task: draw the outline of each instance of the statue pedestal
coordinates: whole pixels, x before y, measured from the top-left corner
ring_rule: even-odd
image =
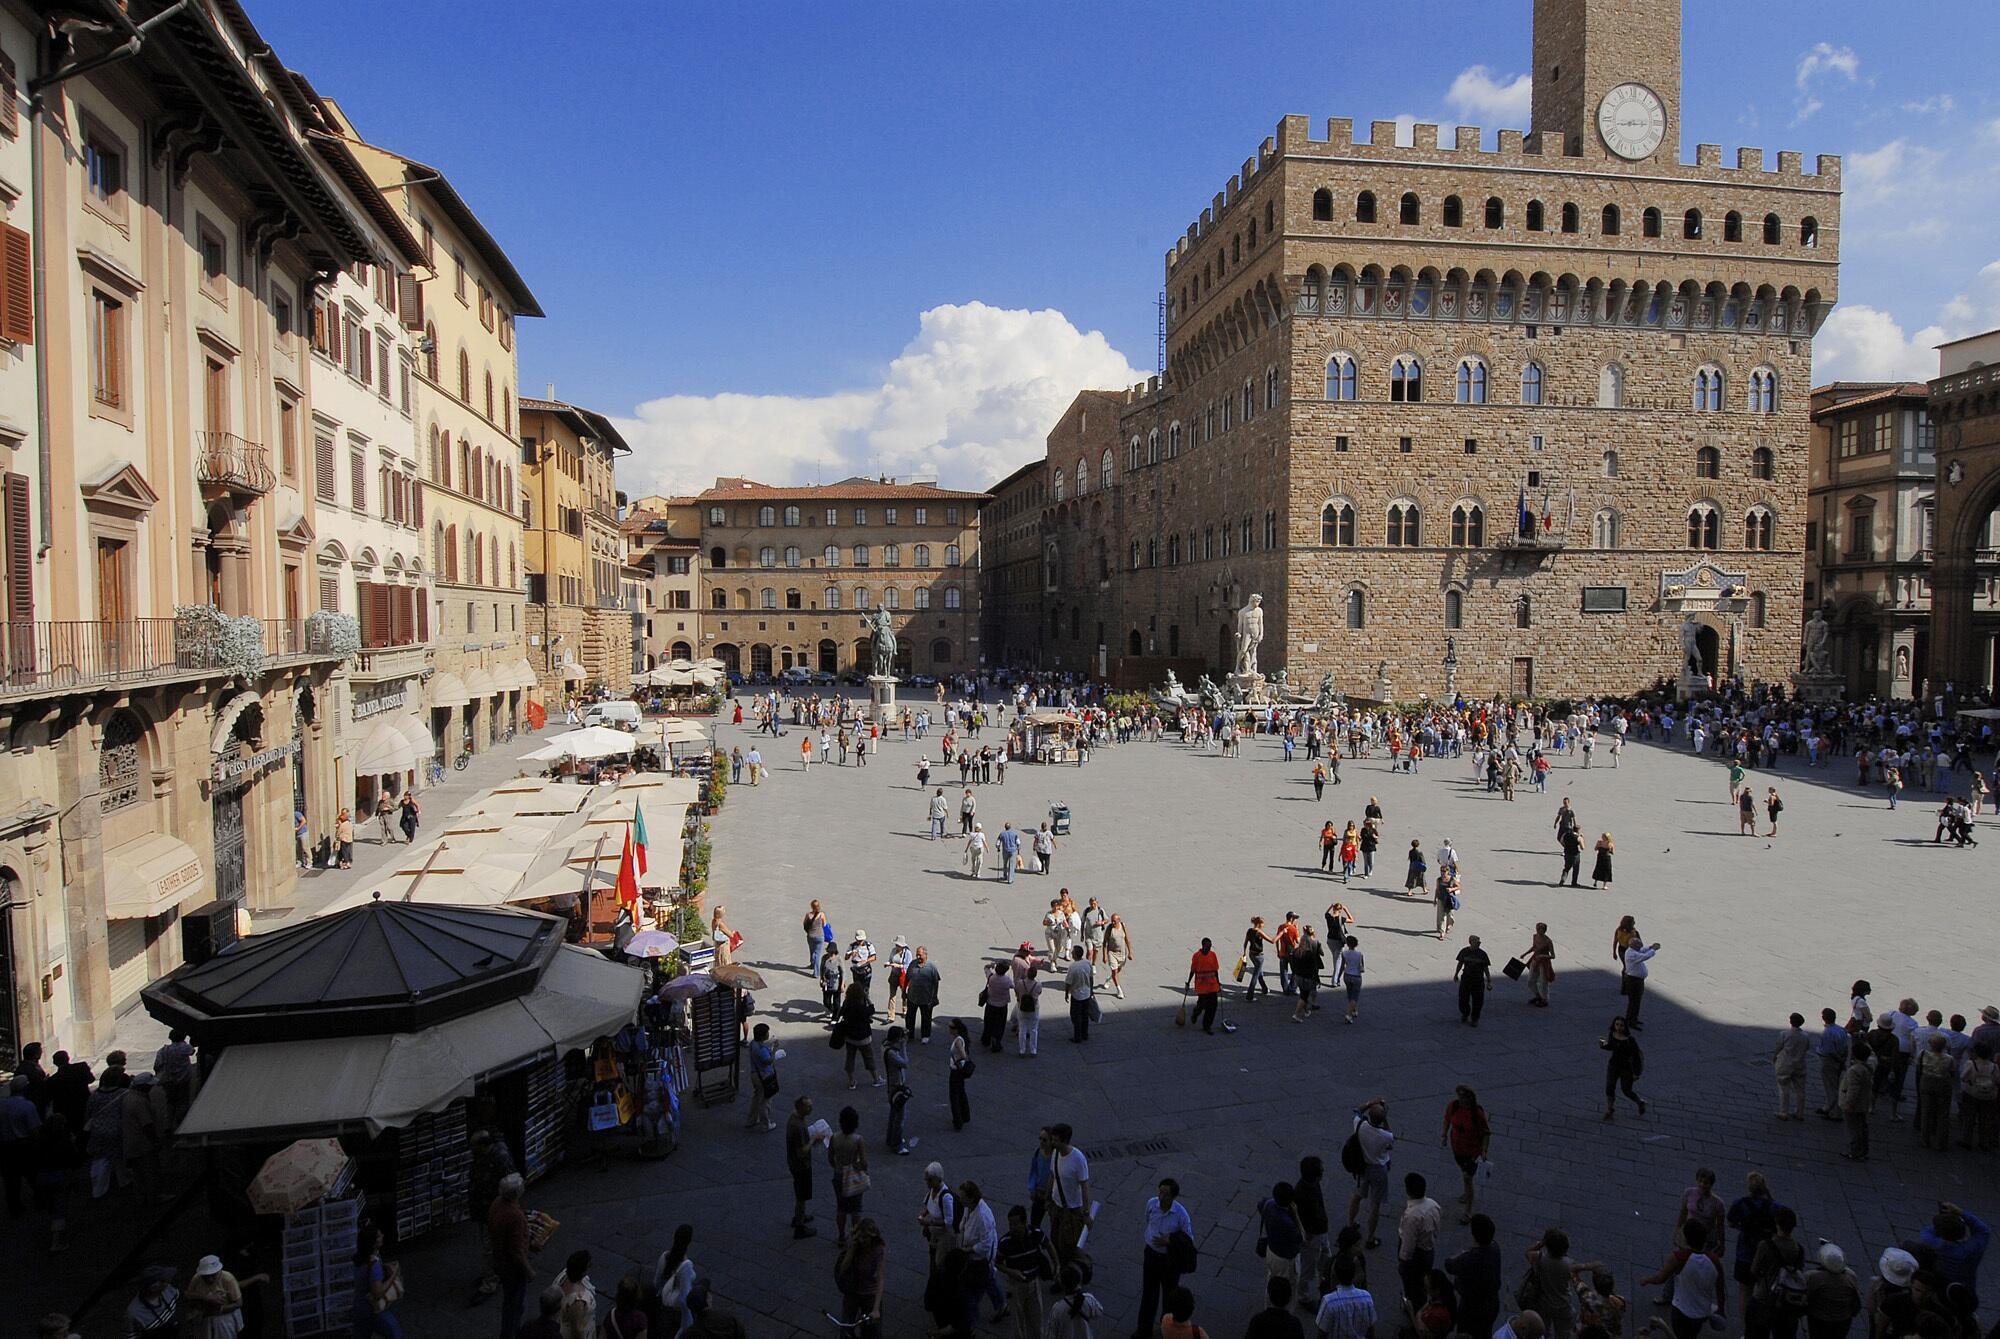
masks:
[[[1801,701],[1816,703],[1837,702],[1843,694],[1845,686],[1844,679],[1840,675],[1829,673],[1802,672],[1793,675],[1791,680],[1796,698]]]
[[[1270,699],[1269,690],[1264,676],[1260,673],[1253,671],[1249,673],[1231,673],[1227,680],[1236,703],[1246,705],[1268,703]]]
[[[1676,700],[1684,703],[1697,696],[1706,694],[1712,691],[1710,681],[1707,675],[1684,668],[1677,681]]]
[[[1455,662],[1447,662],[1444,668],[1444,696],[1447,701],[1457,701],[1457,666]]]
[[[1395,701],[1393,686],[1387,676],[1383,675],[1376,678],[1371,688],[1371,696],[1375,701],[1383,703],[1391,703]]]
[[[872,675],[868,679],[870,702],[869,719],[887,731],[896,712],[896,695],[895,690],[899,681],[895,676]]]

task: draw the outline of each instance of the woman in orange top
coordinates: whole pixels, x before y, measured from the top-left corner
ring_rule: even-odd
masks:
[[[1358,829],[1351,820],[1341,838],[1340,851],[1343,884],[1350,881],[1354,865],[1359,853]]]
[[[1327,872],[1332,872],[1338,855],[1339,843],[1339,835],[1333,820],[1327,820],[1320,831],[1321,859],[1321,868]]]

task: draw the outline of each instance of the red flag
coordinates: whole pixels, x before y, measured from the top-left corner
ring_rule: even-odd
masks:
[[[616,885],[617,896],[620,904],[629,908],[636,908],[640,894],[632,835],[629,826],[624,839]]]

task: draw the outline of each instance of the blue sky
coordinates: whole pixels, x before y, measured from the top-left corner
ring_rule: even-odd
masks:
[[[870,469],[982,486],[1026,459],[1073,390],[1152,370],[1162,254],[1284,114],[1396,118],[1525,127],[1530,1],[1141,5],[1103,0],[579,5],[248,2],[253,17],[284,59],[340,101],[371,139],[444,167],[510,253],[550,314],[521,333],[521,384],[621,416],[637,445],[632,488],[700,485],[718,471],[800,480]],[[1993,42],[1949,39],[1981,28],[1991,11],[1968,0],[1934,0],[1892,25],[1878,0],[1686,0],[1684,26],[1683,156],[1699,141],[1845,156],[1842,305],[1819,343],[1818,379],[1925,374],[1936,338],[2000,324],[2000,93],[1988,90]]]

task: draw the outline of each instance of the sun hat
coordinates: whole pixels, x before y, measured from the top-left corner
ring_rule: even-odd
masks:
[[[867,936],[864,930],[857,929],[850,942],[862,942],[867,940]]]
[[[213,1254],[203,1256],[196,1266],[194,1272],[198,1276],[207,1277],[216,1275],[222,1272],[223,1264],[219,1257]]]
[[[1899,1248],[1892,1247],[1884,1250],[1878,1261],[1878,1275],[1897,1286],[1908,1286],[1912,1280],[1917,1267],[1916,1259],[1908,1252]]]
[[[1989,1022],[2000,1022],[2000,1006],[1989,1005],[1981,1008],[1980,1015],[1983,1020]]]
[[[1821,1245],[1818,1256],[1821,1266],[1829,1272],[1839,1272],[1845,1268],[1844,1250],[1836,1244],[1827,1241]]]

